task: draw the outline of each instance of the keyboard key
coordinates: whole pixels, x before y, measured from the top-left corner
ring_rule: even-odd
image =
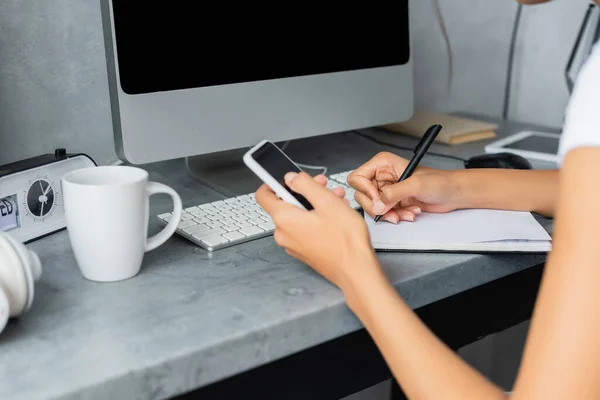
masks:
[[[271,222],[266,222],[259,225],[258,226],[266,231],[275,230],[275,225]]]
[[[255,225],[257,225],[267,222],[264,220],[259,218],[256,218],[248,220],[248,223]]]
[[[217,220],[213,220],[215,221],[211,221],[207,222],[207,225],[213,228],[217,228],[222,226],[223,224],[219,221]]]
[[[196,224],[197,223],[192,220],[182,220],[178,225],[178,229],[183,229],[191,226],[196,225]]]
[[[256,226],[249,226],[251,227],[247,227],[240,229],[242,230],[238,231],[246,236],[251,236],[263,233],[264,231],[263,229]]]
[[[199,207],[203,211],[207,213],[208,214],[213,214],[217,212],[217,209],[211,205],[209,204],[205,205],[203,205]]]
[[[195,210],[192,210],[188,212],[195,217],[202,217],[207,215],[207,213],[199,209]]]
[[[244,239],[246,236],[236,231],[231,231],[233,232],[229,232],[222,235],[227,238],[231,241],[235,241],[237,240]]]
[[[202,242],[206,244],[208,246],[215,246],[221,244],[226,243],[230,240],[220,235],[213,235],[215,236],[210,236],[203,239],[202,238]]]
[[[184,232],[189,234],[193,234],[199,232],[212,229],[210,227],[204,224],[196,224],[198,225],[193,225],[189,227],[183,229]]]
[[[193,237],[200,240],[204,239],[204,238],[225,233],[226,233],[226,231],[220,228],[215,228],[217,229],[212,229],[199,232],[192,234]]]
[[[233,231],[237,231],[241,228],[240,227],[234,224],[229,224],[231,225],[227,225],[223,226],[223,230],[224,229],[229,232]]]

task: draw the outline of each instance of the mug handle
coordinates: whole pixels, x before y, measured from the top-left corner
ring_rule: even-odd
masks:
[[[155,249],[166,242],[175,232],[181,219],[182,209],[182,202],[180,197],[175,190],[166,185],[156,182],[151,181],[147,183],[146,191],[148,196],[161,193],[164,194],[168,194],[172,198],[174,205],[172,216],[170,220],[163,230],[151,237],[147,239],[145,250],[147,252]]]

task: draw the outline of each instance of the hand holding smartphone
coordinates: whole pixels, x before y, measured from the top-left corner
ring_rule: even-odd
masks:
[[[286,154],[273,143],[267,140],[263,140],[251,149],[244,155],[243,160],[247,167],[251,170],[266,184],[271,188],[278,197],[287,202],[307,210],[312,210],[313,206],[307,201],[305,197],[291,190],[285,183],[284,178],[287,173],[292,172],[298,173],[302,171]]]

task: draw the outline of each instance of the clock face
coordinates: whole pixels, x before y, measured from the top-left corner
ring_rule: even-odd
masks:
[[[35,219],[43,219],[50,216],[55,208],[57,203],[57,194],[53,185],[47,178],[37,177],[30,181],[28,187],[25,192],[24,200],[27,210],[27,214]]]

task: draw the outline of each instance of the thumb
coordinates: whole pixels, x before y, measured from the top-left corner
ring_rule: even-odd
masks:
[[[419,182],[418,177],[411,177],[401,182],[386,186],[382,190],[381,200],[385,205],[385,210],[382,212],[387,212],[401,201],[411,197],[416,197],[419,193]]]
[[[323,204],[324,200],[328,198],[327,196],[333,196],[337,198],[329,189],[315,181],[311,176],[304,172],[298,173],[290,172],[285,175],[285,182],[290,189],[299,194],[305,197],[308,202],[315,208],[319,207],[320,204]]]

